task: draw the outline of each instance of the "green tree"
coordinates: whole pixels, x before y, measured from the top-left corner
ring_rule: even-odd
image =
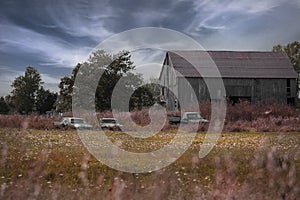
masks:
[[[13,101],[13,97],[10,95],[8,95],[4,97],[5,101],[8,106],[10,111],[14,112],[15,110],[15,106]]]
[[[143,83],[142,75],[133,73],[135,68],[134,64],[131,60],[131,54],[127,51],[123,51],[115,55],[110,54],[102,50],[98,50],[93,52],[87,61],[76,66],[70,77],[67,76],[62,78],[59,85],[60,91],[56,106],[57,110],[61,112],[70,111],[72,107],[72,95],[79,93],[92,98],[90,98],[90,102],[82,102],[77,98],[75,104],[81,105],[86,104],[88,105],[95,104],[97,110],[103,111],[111,109],[111,97],[115,87],[118,82],[121,81],[124,88],[118,94],[120,97],[129,93],[133,93],[130,102],[130,110],[136,107],[140,108],[154,103],[151,87],[147,86],[140,87]],[[101,77],[95,90],[90,89],[91,83],[95,78],[95,74],[101,73]],[[80,71],[80,77],[84,77],[82,80],[81,85],[74,85],[76,77]],[[119,101],[117,107],[121,109],[126,102]],[[95,91],[94,95],[89,93]],[[133,91],[138,89],[134,94]]]
[[[26,68],[25,74],[24,76],[20,76],[15,79],[12,84],[13,89],[12,94],[14,105],[19,113],[26,114],[35,111],[35,104],[37,92],[42,83],[41,81],[41,77],[37,70],[30,66]]]
[[[134,74],[130,72],[135,68],[132,61],[130,53],[126,51],[123,51],[116,55],[111,55],[106,53],[105,51],[100,50],[93,53],[89,60],[89,66],[96,66],[104,70],[100,80],[99,81],[95,96],[96,100],[96,109],[101,111],[106,110],[111,110],[111,98],[113,90],[121,77],[127,77],[127,81],[131,79],[129,77],[133,78],[130,80],[136,80],[129,83],[130,82],[125,83],[128,89],[135,87],[132,85],[137,85],[141,82],[140,77],[134,77]]]
[[[300,71],[300,43],[298,41],[294,41],[296,42],[291,43],[286,46],[285,45],[284,51],[286,52],[290,59],[293,65],[295,70],[299,73]]]
[[[150,83],[144,84],[144,85],[135,90],[130,100],[130,110],[137,109],[141,110],[139,109],[150,107],[154,104],[158,102],[159,102],[160,92],[160,90],[158,84],[152,82]]]
[[[295,42],[290,43],[285,46],[279,45],[274,46],[273,48],[273,52],[278,52],[280,51],[285,52],[290,59],[293,66],[296,72],[297,71],[299,74],[300,70],[300,43],[297,41],[293,41]]]
[[[61,79],[59,86],[60,90],[59,95],[56,106],[57,106],[57,110],[61,112],[70,111],[72,106],[72,95],[76,92],[74,84],[77,74],[79,70],[84,74],[86,81],[85,85],[80,85],[80,92],[89,91],[84,89],[85,87],[89,87],[91,79],[90,74],[97,70],[103,72],[102,76],[97,85],[96,92],[95,94],[86,94],[89,95],[95,95],[95,102],[87,102],[90,103],[95,103],[97,110],[107,110],[111,109],[111,96],[114,88],[116,84],[121,77],[132,77],[134,76],[131,72],[135,67],[130,59],[130,53],[126,51],[123,51],[115,55],[109,54],[102,50],[98,50],[92,53],[92,54],[86,62],[78,64],[73,71],[71,77],[66,76]],[[135,83],[137,84],[142,81],[139,80]]]
[[[63,112],[70,111],[72,107],[72,97],[74,82],[77,74],[81,66],[81,65],[79,62],[74,69],[73,68],[72,74],[70,77],[66,76],[62,78],[59,84],[59,89],[60,89],[55,106],[56,106],[56,110],[59,112]]]
[[[281,45],[280,44],[273,46],[273,47],[272,51],[275,52],[284,52],[284,47]]]
[[[285,52],[291,61],[292,64],[295,70],[298,74],[297,84],[298,86],[298,99],[300,99],[300,43],[297,41],[293,41],[295,42],[290,43],[285,46],[279,45],[274,46],[273,49],[274,52],[278,52],[280,51]]]
[[[46,90],[42,87],[39,87],[41,88],[37,91],[36,102],[36,110],[41,114],[45,114],[47,110],[48,111],[49,111],[53,109],[57,98],[57,94],[53,93],[48,90]]]
[[[2,98],[1,96],[0,101],[0,114],[8,114],[9,110],[10,110],[8,105],[3,96]]]

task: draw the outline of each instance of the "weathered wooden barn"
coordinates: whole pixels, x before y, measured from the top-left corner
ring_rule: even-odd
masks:
[[[283,52],[249,52],[227,51],[167,51],[159,79],[162,86],[162,97],[165,102],[168,109],[175,110],[178,106],[176,95],[182,101],[188,102],[191,101],[191,90],[183,86],[185,78],[192,87],[197,97],[197,102],[202,102],[212,100],[204,79],[211,80],[215,79],[214,75],[205,75],[207,71],[211,68],[212,64],[217,66],[224,83],[226,94],[222,94],[224,98],[234,103],[241,99],[246,99],[253,103],[261,102],[266,103],[294,103],[296,95],[296,82],[297,74],[294,70],[289,58]],[[201,74],[198,71],[205,73]]]

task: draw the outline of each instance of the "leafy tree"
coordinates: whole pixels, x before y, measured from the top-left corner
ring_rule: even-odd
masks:
[[[13,101],[16,108],[18,112],[25,114],[35,111],[35,104],[37,92],[42,83],[41,81],[41,77],[37,70],[30,66],[26,68],[25,74],[24,76],[20,76],[15,79],[12,84],[13,89],[12,94]]]
[[[48,111],[52,110],[56,101],[57,97],[57,94],[53,93],[48,90],[46,90],[42,87],[37,91],[36,102],[36,110],[41,114],[45,114],[47,110]]]
[[[81,65],[79,62],[74,69],[73,69],[71,77],[66,76],[62,78],[59,84],[59,90],[60,88],[58,99],[57,97],[56,106],[56,110],[60,112],[63,112],[70,111],[72,107],[72,97],[74,82],[77,74],[81,66]]]
[[[160,91],[160,90],[157,84],[152,82],[153,83],[148,83],[138,88],[133,94],[130,100],[130,110],[136,109],[140,109],[139,110],[145,107],[150,107],[154,104],[159,101]]]
[[[281,45],[280,44],[273,46],[273,47],[272,51],[275,52],[284,52],[284,47]]]
[[[152,106],[155,102],[153,97],[153,93],[151,92],[149,87],[146,86],[148,85],[144,85],[136,90],[132,96],[130,100],[130,110],[137,109],[141,110],[144,107],[148,107]]]
[[[115,55],[109,54],[102,50],[94,51],[87,61],[83,63],[77,64],[70,77],[67,76],[62,78],[59,86],[60,90],[56,106],[56,109],[61,112],[70,111],[72,106],[72,96],[78,92],[82,95],[83,94],[89,97],[96,97],[89,99],[92,101],[86,102],[81,102],[79,98],[75,100],[78,105],[91,104],[95,104],[97,110],[103,111],[111,109],[111,97],[117,83],[122,85],[122,89],[118,94],[121,100],[118,102],[117,109],[125,108],[124,107],[122,99],[122,95],[133,93],[130,102],[130,109],[146,107],[152,105],[156,96],[152,94],[153,85],[150,84],[140,87],[143,83],[142,75],[133,73],[135,67],[132,62],[130,53],[127,51],[123,51]],[[99,73],[100,71],[102,75],[94,90],[91,89],[91,83],[95,78],[95,74]],[[74,85],[76,77],[80,70],[80,76],[83,77],[81,85]],[[95,94],[90,94],[90,92],[95,91]]]
[[[284,48],[284,49],[287,54],[289,57],[293,65],[295,70],[299,73],[300,71],[300,43],[297,41],[294,42],[289,44]]]
[[[72,102],[72,95],[78,91],[74,89],[74,85],[75,79],[79,70],[84,74],[86,80],[85,84],[80,86],[80,92],[89,91],[84,89],[91,86],[90,81],[94,80],[91,78],[90,74],[97,70],[103,72],[102,76],[97,85],[96,94],[86,94],[91,96],[95,95],[95,102],[87,102],[90,103],[95,103],[97,110],[107,110],[111,109],[111,99],[112,93],[117,83],[121,77],[125,79],[124,85],[125,87],[125,91],[129,92],[129,90],[135,90],[143,81],[141,76],[132,73],[135,67],[130,59],[131,56],[129,52],[123,51],[115,55],[109,54],[102,50],[98,50],[92,53],[92,54],[86,62],[77,65],[73,71],[71,77],[66,76],[61,79],[59,86],[60,90],[58,99],[57,104],[57,110],[63,112],[71,110]]]
[[[150,83],[147,84],[150,90],[153,94],[153,99],[154,97],[155,102],[159,102],[161,97],[161,90],[160,81],[156,78],[150,78]]]
[[[0,100],[0,114],[8,114],[9,110],[9,107],[4,98],[5,97],[1,97]]]
[[[112,93],[117,83],[121,77],[127,77],[127,80],[131,80],[131,83],[127,81],[128,82],[124,84],[127,86],[127,90],[128,88],[134,89],[134,86],[142,82],[141,77],[134,77],[134,74],[130,72],[135,68],[135,67],[130,59],[131,57],[130,53],[126,51],[121,52],[116,55],[111,55],[101,50],[93,53],[89,60],[89,65],[94,65],[99,67],[104,70],[100,80],[99,81],[95,96],[96,100],[96,108],[102,111],[111,109],[111,99]]]
[[[57,95],[49,91],[44,89],[42,85],[43,83],[40,75],[37,70],[32,66],[27,67],[23,76],[20,76],[15,79],[12,84],[13,89],[12,96],[7,96],[6,101],[11,108],[15,108],[19,113],[26,114],[37,111],[41,114],[53,108],[53,105],[56,100]]]
[[[292,64],[295,70],[298,74],[298,78],[297,82],[298,88],[298,99],[300,99],[300,43],[297,41],[293,41],[295,42],[290,43],[285,46],[277,45],[273,47],[273,51],[275,52],[279,52],[280,51],[285,52],[291,61]]]
[[[8,106],[10,111],[14,111],[15,110],[15,106],[13,101],[13,97],[10,95],[6,95],[8,96],[4,96],[6,97],[4,98],[6,103]]]
[[[285,46],[277,45],[273,47],[273,51],[276,52],[277,52],[281,51],[286,53],[290,59],[292,64],[293,64],[294,69],[299,73],[300,71],[300,43],[297,41],[293,41],[295,42],[290,43]]]

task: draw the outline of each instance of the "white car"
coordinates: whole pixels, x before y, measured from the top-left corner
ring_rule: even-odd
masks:
[[[121,127],[124,126],[120,124],[116,118],[102,118],[100,121],[100,125],[102,129],[108,129],[117,130],[121,130]]]
[[[205,119],[201,116],[199,112],[184,112],[182,116],[169,116],[169,123],[172,124],[177,124],[181,123],[186,124],[203,123],[208,123],[209,121]]]
[[[184,123],[208,123],[209,121],[205,119],[201,116],[199,112],[187,112],[183,113],[183,115],[181,121]]]
[[[93,126],[89,124],[82,118],[69,117],[65,117],[59,122],[54,122],[55,127],[56,126],[60,126],[71,127],[78,129],[92,129],[93,127]]]

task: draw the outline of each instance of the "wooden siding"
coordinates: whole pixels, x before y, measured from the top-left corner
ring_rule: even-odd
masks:
[[[240,78],[234,77],[223,77],[223,82],[226,90],[226,94],[219,94],[219,89],[215,85],[212,91],[215,92],[214,97],[218,96],[229,99],[232,97],[237,98],[244,98],[248,99],[253,103],[263,102],[264,103],[288,103],[288,99],[292,99],[296,97],[296,78],[291,78],[293,74],[289,76],[285,76],[284,73],[280,73],[277,71],[276,77],[260,77],[263,75],[252,77],[245,77],[241,76]],[[201,102],[209,101],[211,97],[205,82],[202,77],[184,77],[180,76],[173,70],[175,69],[173,61],[167,52],[159,79],[162,86],[162,94],[166,103],[167,109],[173,110],[176,109],[175,100],[177,95],[179,102],[186,104],[196,101]],[[214,85],[216,78],[211,77],[204,79]],[[192,88],[188,87],[184,80],[187,79]],[[196,95],[196,99],[193,99],[193,89]],[[262,55],[260,52],[256,54]]]
[[[176,78],[176,74],[173,67],[171,65],[170,61],[168,57],[166,57],[160,76],[160,82],[163,87],[162,88],[162,96],[163,96],[166,103],[168,109],[172,109],[172,111],[175,107],[175,100],[177,95],[178,97],[178,84]]]
[[[287,103],[287,97],[288,99],[287,90],[287,80],[291,81],[290,82],[290,98],[296,98],[296,79],[234,79],[228,79],[223,79],[223,80],[226,91],[226,98],[235,97],[249,97],[252,103],[256,103],[260,102],[267,103]],[[209,101],[210,97],[207,86],[202,78],[187,78],[187,79],[194,90],[198,101],[201,102]],[[191,92],[192,94],[191,88],[187,87],[184,83],[183,78],[177,77],[179,99],[185,103],[192,102],[196,99],[192,99]],[[175,109],[170,104],[170,109]]]

